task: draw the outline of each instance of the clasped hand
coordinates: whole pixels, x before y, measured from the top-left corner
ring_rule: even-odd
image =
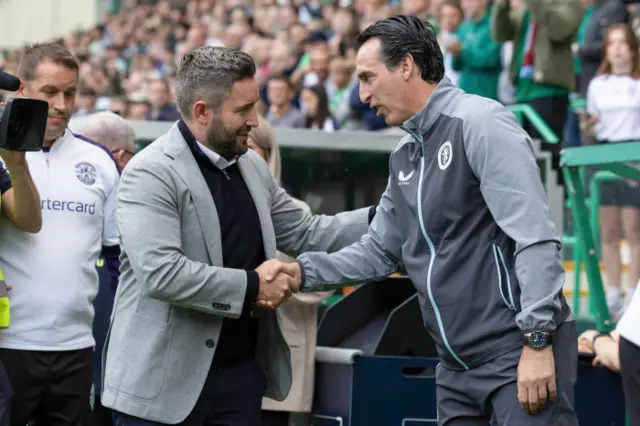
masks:
[[[265,262],[256,269],[260,279],[259,286],[259,292],[256,305],[260,307],[272,309],[276,308],[293,294],[299,291],[301,279],[300,269],[298,263],[286,263],[276,259],[272,259]]]

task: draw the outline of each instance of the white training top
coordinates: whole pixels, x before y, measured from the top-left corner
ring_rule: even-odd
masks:
[[[40,232],[36,234],[21,232],[4,217],[0,218],[0,265],[7,283],[13,286],[10,296],[11,310],[11,327],[0,332],[0,348],[49,351],[76,350],[92,347],[95,343],[92,333],[93,302],[98,290],[98,276],[95,265],[103,246],[118,246],[115,212],[116,196],[119,173],[112,155],[105,147],[75,135],[69,130],[47,150],[27,153],[26,158],[32,178],[40,194],[43,224]]]
[[[635,79],[627,75],[598,75],[589,83],[587,95],[587,113],[599,116],[595,127],[596,139],[606,141],[615,142],[640,140],[640,79]]]
[[[630,342],[640,347],[640,288],[634,292],[633,298],[622,317],[617,324],[616,329],[620,335]]]

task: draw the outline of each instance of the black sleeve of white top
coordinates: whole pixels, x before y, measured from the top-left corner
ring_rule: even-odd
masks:
[[[5,168],[3,163],[0,160],[0,196],[3,195],[7,191],[12,188],[12,185],[10,176],[8,172]]]

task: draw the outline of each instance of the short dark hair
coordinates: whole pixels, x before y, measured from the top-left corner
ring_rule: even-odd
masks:
[[[79,65],[77,59],[66,47],[59,43],[52,42],[29,45],[25,47],[21,52],[20,62],[18,68],[18,76],[24,81],[30,81],[35,79],[36,75],[37,66],[46,59],[56,64],[63,66],[73,71],[78,75],[79,69]]]
[[[463,12],[460,0],[443,0],[440,4],[440,9],[444,6],[450,6],[455,8],[462,14]]]
[[[272,81],[280,81],[285,83],[290,90],[295,91],[295,87],[294,86],[291,82],[289,78],[288,78],[283,74],[275,74],[271,76],[270,76],[267,81],[267,85]]]
[[[186,118],[191,118],[191,109],[194,103],[201,99],[207,100],[215,108],[219,108],[229,94],[234,83],[245,79],[255,77],[256,67],[254,60],[247,54],[237,49],[233,48],[205,46],[194,50],[184,56],[179,67],[176,78],[176,95],[178,107],[182,115]]]
[[[389,70],[395,69],[406,55],[411,55],[420,72],[421,78],[428,83],[436,84],[444,78],[444,63],[443,56],[436,37],[434,27],[429,23],[412,16],[404,15],[399,15],[380,20],[367,28],[356,38],[360,47],[369,40],[375,38],[379,39],[381,44],[380,51],[380,59]]]

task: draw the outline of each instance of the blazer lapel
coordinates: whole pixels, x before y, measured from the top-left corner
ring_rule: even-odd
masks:
[[[173,158],[171,166],[185,183],[189,190],[200,224],[205,239],[210,261],[212,265],[218,266],[222,265],[221,236],[219,218],[213,198],[196,161],[176,125],[170,130],[170,143],[166,145],[165,153]]]
[[[252,166],[251,161],[245,157],[248,155],[246,154],[238,158],[238,167],[253,200],[260,220],[262,235],[266,258],[270,259],[276,256],[276,242],[275,235],[271,218],[271,211],[269,203],[268,205],[269,194],[266,193],[265,187],[260,181],[257,174]]]

